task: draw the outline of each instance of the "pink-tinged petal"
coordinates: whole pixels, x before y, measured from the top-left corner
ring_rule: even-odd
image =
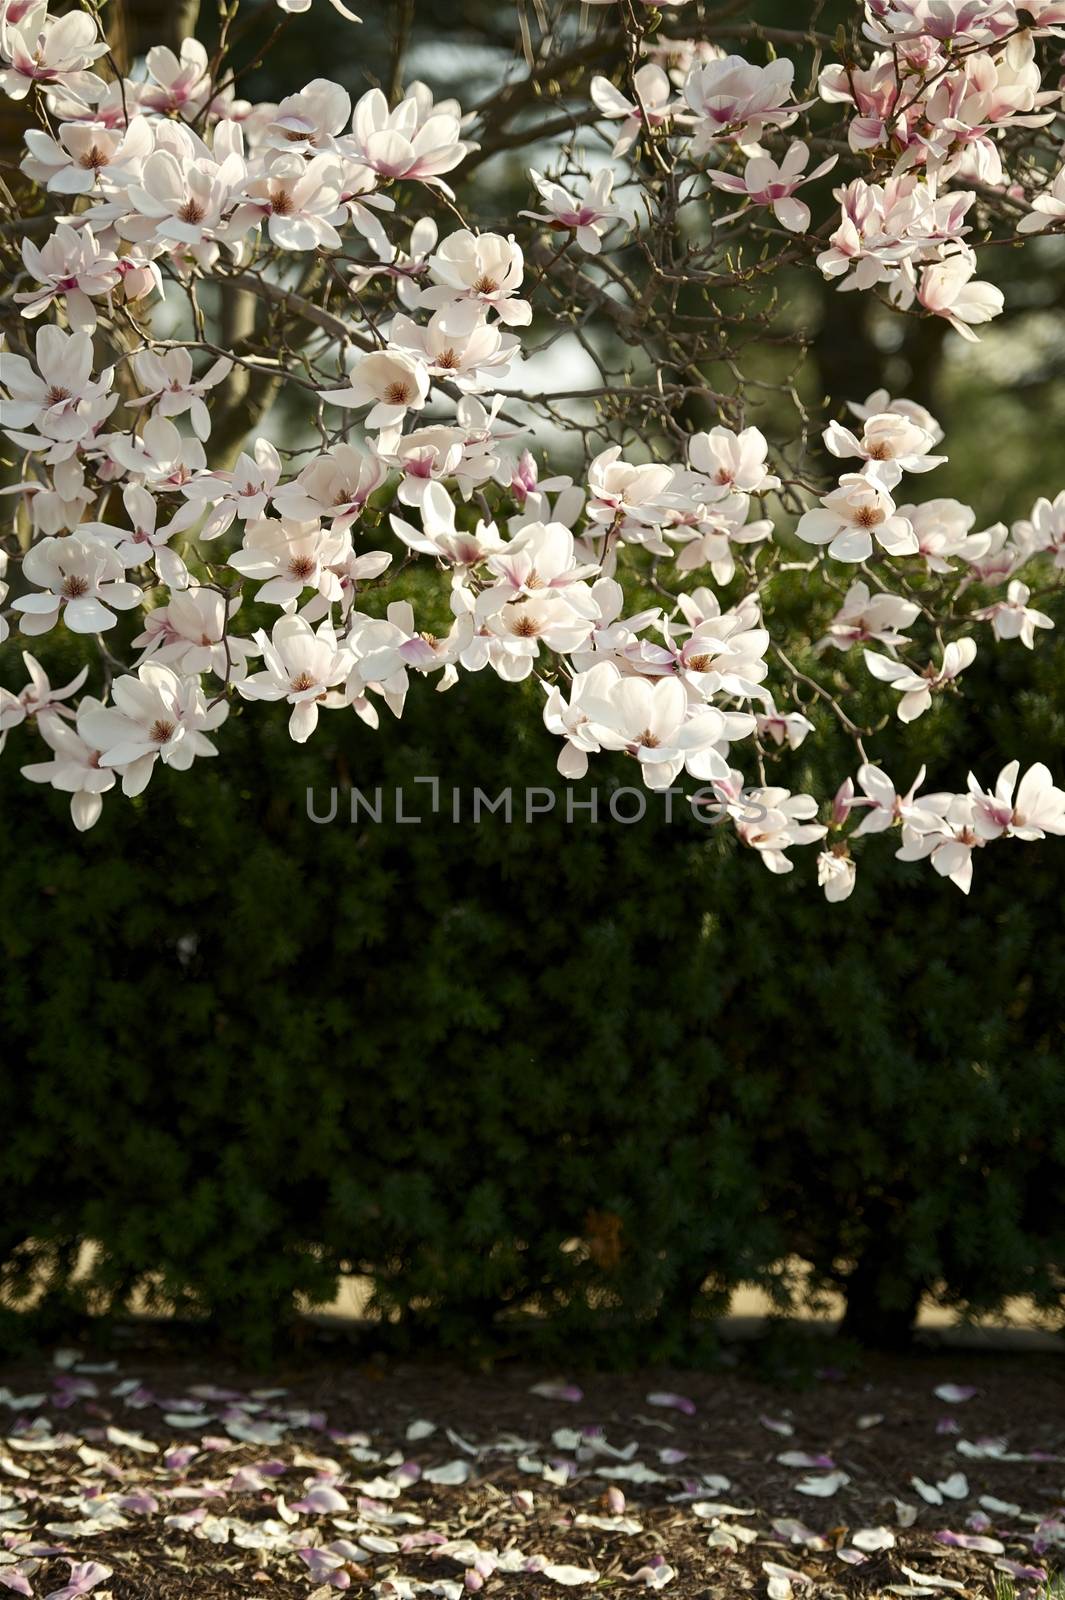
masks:
[[[561,1382],[545,1381],[531,1387],[529,1392],[544,1399],[576,1404],[581,1402],[584,1397],[583,1392],[578,1386]]]
[[[676,1410],[688,1416],[695,1416],[697,1409],[695,1403],[684,1395],[668,1392],[653,1392],[646,1396],[647,1404],[657,1407]]]

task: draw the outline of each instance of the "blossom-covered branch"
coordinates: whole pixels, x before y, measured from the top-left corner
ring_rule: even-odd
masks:
[[[656,10],[634,1],[539,7],[543,34],[520,77],[470,111],[416,83],[360,96],[320,77],[271,104],[243,100],[228,7],[215,55],[192,36],[119,72],[95,7],[50,13],[45,0],[0,0],[0,87],[32,115],[1,247],[15,285],[3,305],[3,428],[18,460],[0,551],[0,746],[43,745],[16,756],[26,777],[69,794],[76,827],[90,828],[111,791],[139,795],[161,763],[183,772],[218,750],[234,703],[284,702],[293,740],[312,738],[323,713],[401,716],[412,681],[448,691],[464,672],[541,685],[545,746],[571,781],[612,751],[629,758],[649,789],[705,789],[772,873],[792,871],[792,848],[819,843],[817,875],[829,901],[852,892],[860,841],[895,828],[900,860],[924,860],[967,892],[977,849],[1065,831],[1065,795],[1042,764],[969,779],[964,792],[899,792],[876,759],[876,737],[893,713],[908,724],[960,690],[979,649],[1036,647],[1065,566],[1065,493],[1039,501],[1027,521],[979,529],[972,507],[922,492],[950,449],[933,415],[881,390],[816,423],[785,379],[794,432],[771,443],[757,421],[765,380],[746,358],[757,344],[802,357],[802,341],[773,318],[781,274],[808,273],[909,317],[936,318],[967,341],[1005,309],[1000,289],[981,278],[980,250],[1065,223],[1053,54],[1065,32],[1065,4],[1033,0],[871,0],[856,6],[846,49],[805,86],[783,48],[834,42],[676,3],[667,38]],[[528,173],[528,202],[516,218],[486,218],[472,175],[481,160],[534,139],[552,158]],[[853,742],[855,769],[831,796],[796,793],[785,782],[793,752],[831,721]],[[83,670],[57,689],[36,652],[58,628],[86,640]],[[592,382],[529,380],[526,363],[565,374],[555,349],[577,351]],[[788,573],[803,571],[806,623],[774,609]],[[437,598],[417,617],[406,578],[415,564],[437,579]],[[546,440],[567,454],[567,474],[546,471]],[[885,713],[872,727],[860,711],[872,689]],[[404,32],[393,52],[401,86]]]

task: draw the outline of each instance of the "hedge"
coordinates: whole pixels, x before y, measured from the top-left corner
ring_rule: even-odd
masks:
[[[863,851],[854,898],[827,908],[812,880],[813,852],[781,881],[718,830],[652,809],[641,824],[566,822],[563,805],[529,823],[487,815],[476,828],[440,814],[413,825],[343,821],[347,791],[405,788],[408,810],[429,797],[415,777],[439,773],[445,790],[553,785],[554,746],[539,726],[535,689],[501,691],[484,677],[462,681],[443,704],[427,685],[414,688],[404,720],[375,735],[350,716],[330,713],[310,746],[293,747],[274,708],[235,714],[220,758],[185,775],[160,772],[135,804],[110,795],[100,825],[83,837],[69,827],[65,800],[18,777],[31,738],[16,732],[0,762],[2,999],[0,1282],[11,1304],[31,1286],[46,1289],[33,1322],[8,1314],[7,1335],[61,1327],[88,1307],[119,1310],[137,1292],[261,1351],[290,1327],[296,1299],[327,1302],[342,1271],[368,1275],[395,1335],[470,1352],[532,1325],[546,1346],[573,1352],[575,1335],[608,1360],[696,1355],[735,1284],[760,1281],[787,1306],[786,1257],[811,1263],[813,1287],[844,1286],[850,1332],[869,1338],[904,1335],[922,1291],[975,1313],[1029,1293],[1060,1320],[1065,1160],[1061,915],[1065,851],[1059,843],[998,849],[980,860],[970,901],[921,865],[899,866],[886,839]],[[910,731],[945,786],[974,764],[988,782],[1013,752],[1060,766],[1065,649],[1055,637],[1034,656],[1008,645],[968,674],[970,698],[945,703]],[[802,779],[823,791],[851,757],[824,726]],[[307,786],[322,809],[333,784],[342,792],[339,820],[318,826],[306,816]],[[82,1240],[99,1246],[88,1284],[72,1272]],[[631,784],[625,763],[612,757],[603,781]],[[908,783],[913,754],[887,769]]]

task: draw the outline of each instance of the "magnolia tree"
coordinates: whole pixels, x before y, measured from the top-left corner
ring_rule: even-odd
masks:
[[[306,0],[237,18],[237,0],[222,0],[213,48],[193,38],[118,61],[104,6],[50,12],[42,0],[0,0],[0,87],[25,110],[26,136],[3,241],[14,286],[5,306],[3,427],[18,462],[0,542],[1,739],[27,779],[68,793],[79,830],[148,784],[159,763],[184,771],[224,747],[228,716],[285,701],[293,740],[311,739],[323,713],[379,723],[402,715],[407,692],[448,691],[464,673],[489,672],[507,688],[535,676],[560,773],[581,781],[606,751],[627,753],[644,784],[720,808],[772,873],[792,871],[792,847],[817,845],[817,879],[833,902],[852,892],[857,841],[891,830],[900,860],[924,859],[967,892],[976,850],[1065,831],[1065,795],[1042,764],[971,776],[963,793],[900,786],[877,761],[876,734],[857,709],[870,677],[886,685],[905,724],[955,692],[979,649],[1034,645],[1065,561],[1065,493],[1038,501],[1028,521],[979,529],[973,508],[923,491],[946,455],[937,420],[907,397],[855,395],[839,418],[811,418],[791,378],[795,428],[772,446],[751,419],[767,385],[744,371],[750,340],[773,338],[773,289],[809,273],[907,316],[943,319],[961,340],[1003,311],[1002,293],[980,277],[982,253],[1065,221],[1065,173],[1057,174],[1064,0],[868,0],[836,38],[746,23],[741,5],[674,4],[668,18],[637,2],[520,6],[522,54],[482,105],[464,106],[403,78],[403,33],[413,7],[397,7],[394,83],[357,98],[326,77],[298,85],[276,105],[239,98],[248,28],[313,27]],[[788,761],[832,717],[854,741],[854,762],[833,796],[791,792]],[[519,216],[483,217],[482,163],[533,142],[544,153]],[[85,663],[72,681],[52,685],[39,640],[62,629],[84,638]],[[567,389],[565,343],[594,364],[599,381]],[[775,621],[775,599],[799,583],[809,616]],[[569,476],[542,476],[545,445],[581,466]],[[799,82],[789,48],[819,62],[811,83]],[[534,369],[560,375],[547,390],[528,379]]]

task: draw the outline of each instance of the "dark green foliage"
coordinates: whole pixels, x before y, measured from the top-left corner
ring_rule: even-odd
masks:
[[[981,855],[970,902],[924,867],[895,864],[893,838],[868,841],[852,901],[827,908],[812,881],[812,850],[789,880],[772,879],[749,853],[691,820],[622,826],[549,818],[455,826],[445,814],[413,826],[346,825],[347,784],[406,788],[408,810],[424,795],[416,775],[488,791],[550,783],[555,746],[538,725],[537,691],[503,691],[487,678],[466,680],[443,701],[418,683],[404,719],[374,735],[349,715],[329,714],[308,748],[289,744],[282,712],[262,707],[232,717],[218,759],[179,776],[160,770],[139,802],[108,796],[100,825],[77,836],[61,797],[24,783],[16,768],[40,749],[26,730],[12,736],[0,767],[3,825],[0,1259],[9,1291],[46,1282],[45,1316],[54,1328],[91,1294],[70,1280],[79,1240],[99,1241],[91,1303],[122,1305],[136,1288],[262,1349],[292,1315],[294,1295],[327,1301],[341,1270],[372,1275],[380,1305],[406,1327],[468,1352],[529,1311],[550,1311],[540,1334],[569,1358],[604,1326],[612,1359],[696,1353],[691,1334],[744,1279],[786,1291],[773,1266],[793,1252],[813,1263],[818,1283],[851,1278],[851,1328],[863,1334],[906,1325],[922,1287],[976,1310],[1023,1292],[1060,1309],[1065,1159],[1065,1074],[1062,1070],[1062,845],[1004,845]],[[934,785],[962,784],[970,760],[988,784],[1012,751],[1060,764],[1065,649],[1055,637],[1032,657],[1009,645],[967,675],[969,699],[946,702],[898,741],[912,753],[884,763],[905,784],[920,746]],[[790,774],[823,795],[853,756],[822,720],[812,771]],[[304,813],[308,784],[324,808],[331,784],[341,787],[339,820],[317,827]],[[633,781],[620,759],[607,780]]]

